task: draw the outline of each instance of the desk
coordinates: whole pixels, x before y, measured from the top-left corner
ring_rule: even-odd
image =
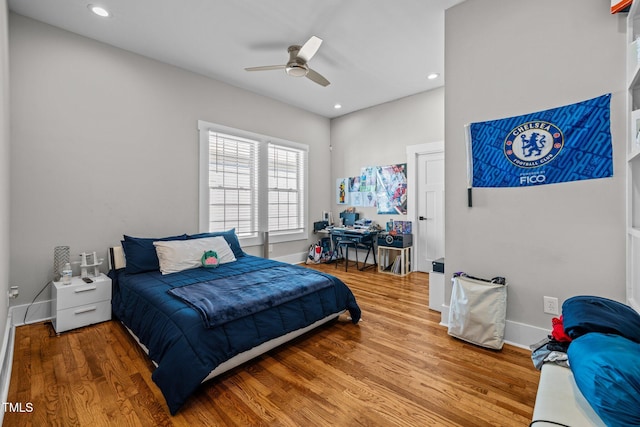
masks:
[[[357,247],[367,249],[367,253],[361,271],[367,268],[377,266],[377,262],[374,245],[377,237],[378,232],[374,230],[346,228],[340,227],[336,227],[325,230],[329,233],[334,249],[338,241],[349,240],[355,242]],[[366,262],[370,253],[373,253],[374,264],[367,266]]]

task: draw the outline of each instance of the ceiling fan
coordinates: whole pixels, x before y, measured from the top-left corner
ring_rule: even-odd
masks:
[[[289,54],[289,61],[284,65],[277,65],[253,67],[245,68],[246,71],[261,71],[283,69],[289,76],[301,77],[305,76],[316,83],[325,87],[331,84],[327,79],[309,67],[308,62],[317,52],[323,40],[313,35],[303,46],[293,45],[289,46],[287,50]]]

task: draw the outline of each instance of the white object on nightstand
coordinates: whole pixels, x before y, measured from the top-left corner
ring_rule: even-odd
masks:
[[[54,316],[52,324],[57,334],[69,330],[109,320],[111,319],[111,302],[112,282],[106,275],[101,273],[98,277],[91,277],[92,283],[86,283],[79,277],[72,277],[71,284],[66,285],[61,282],[53,282],[53,303],[52,311]]]

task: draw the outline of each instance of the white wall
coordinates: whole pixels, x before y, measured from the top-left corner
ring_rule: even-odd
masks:
[[[336,180],[340,178],[358,176],[362,167],[380,166],[407,162],[406,147],[409,146],[444,140],[444,88],[439,88],[362,110],[342,116],[331,121],[331,142],[332,146],[330,179],[327,183],[331,189],[331,201],[334,218],[349,205],[337,205],[336,200]],[[377,215],[376,208],[358,207],[357,211],[366,217],[374,220],[383,226],[389,219],[406,220],[406,215]],[[409,198],[407,204],[416,203]]]
[[[70,245],[73,260],[83,251],[96,251],[105,257],[108,246],[118,244],[123,233],[139,236],[158,236],[198,231],[198,144],[197,121],[204,120],[310,145],[310,213],[329,209],[330,189],[324,184],[329,162],[330,125],[327,119],[205,77],[97,42],[12,13],[9,18],[10,42],[12,146],[11,155],[11,283],[21,285],[21,292],[16,304],[27,304],[53,275],[53,248],[59,245]],[[306,252],[310,240],[275,245],[274,257]]]
[[[0,337],[4,335],[7,318],[7,291],[9,287],[9,256],[10,252],[9,239],[10,221],[9,217],[10,211],[10,187],[9,183],[10,175],[9,171],[10,167],[9,98],[8,53],[7,7],[6,0],[0,0]],[[0,348],[4,341],[0,338]]]
[[[473,275],[488,277],[503,275],[509,281],[507,320],[551,329],[551,316],[543,314],[543,295],[556,296],[562,301],[576,294],[592,294],[625,301],[625,112],[625,14],[610,16],[608,2],[600,0],[549,0],[508,2],[500,0],[469,0],[446,11],[445,63],[447,76],[445,100],[446,227],[446,283],[454,271],[465,271]],[[611,129],[613,138],[614,178],[517,189],[473,189],[473,208],[467,208],[464,125],[468,123],[523,114],[587,99],[612,92]]]

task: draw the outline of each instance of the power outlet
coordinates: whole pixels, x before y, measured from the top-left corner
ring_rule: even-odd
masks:
[[[9,300],[11,299],[15,299],[18,297],[19,293],[19,287],[17,286],[11,286],[9,290],[7,292],[7,309],[10,305]]]
[[[545,314],[559,315],[558,298],[545,296],[544,295],[543,300],[544,307],[543,309]]]

